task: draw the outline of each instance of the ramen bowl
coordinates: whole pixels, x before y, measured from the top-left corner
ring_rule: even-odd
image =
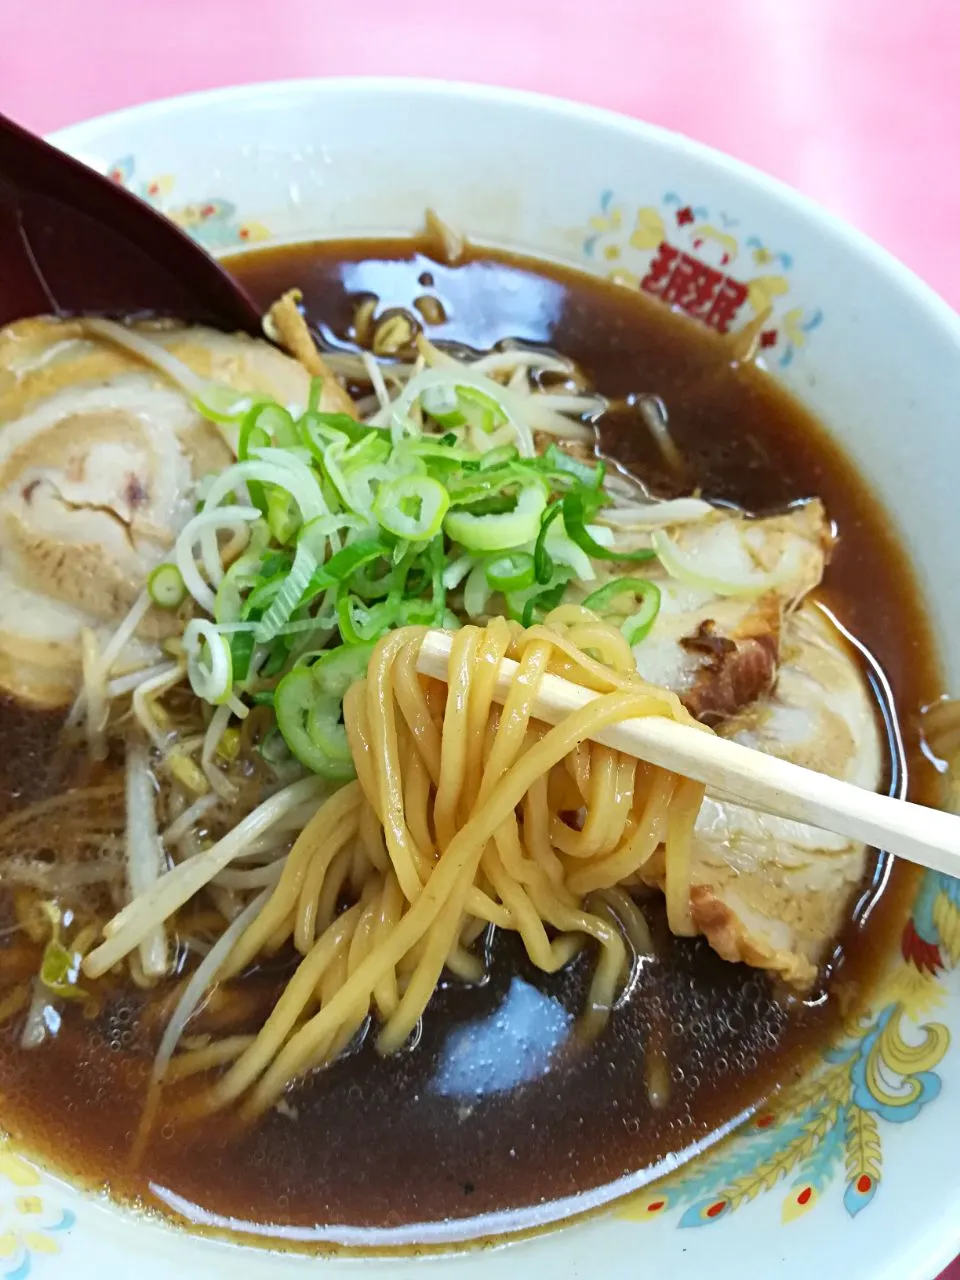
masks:
[[[686,139],[603,112],[512,92],[409,81],[343,81],[244,87],[152,104],[63,130],[53,141],[157,207],[218,255],[294,241],[413,233],[430,205],[477,243],[515,250],[611,278],[724,334],[752,325],[762,364],[826,424],[890,513],[919,580],[944,667],[944,688],[960,688],[960,606],[950,550],[956,528],[954,414],[960,395],[960,322],[921,282],[867,240],[774,181]],[[251,1278],[305,1272],[399,1277],[427,1256],[435,1275],[484,1279],[508,1270],[540,1280],[602,1272],[612,1280],[640,1275],[803,1278],[818,1273],[899,1280],[932,1278],[960,1247],[960,1171],[943,1136],[960,1126],[959,1032],[960,894],[957,883],[929,872],[920,880],[898,948],[880,957],[871,1005],[787,1089],[731,1125],[722,1140],[652,1183],[633,1175],[520,1216],[490,1214],[471,1223],[472,1244],[459,1222],[405,1226],[373,1235],[353,1227],[263,1232],[263,1248],[237,1244],[244,1222],[208,1214],[159,1187],[155,1197],[198,1225],[193,1232],[60,1181],[9,1146],[0,1157],[0,1182],[9,1218],[0,1253],[5,1274],[21,1277],[69,1267],[80,1278],[124,1271],[133,1255],[143,1280],[173,1274]]]

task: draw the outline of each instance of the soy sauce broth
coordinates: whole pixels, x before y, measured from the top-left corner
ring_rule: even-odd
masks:
[[[252,1130],[239,1133],[229,1117],[217,1116],[184,1132],[162,1127],[135,1172],[126,1165],[157,1038],[144,1027],[145,995],[120,989],[93,1023],[67,1008],[59,1034],[37,1051],[18,1049],[18,1020],[1,1033],[0,1072],[3,1123],[23,1147],[71,1177],[199,1224],[307,1242],[328,1224],[376,1228],[518,1210],[533,1224],[545,1204],[635,1173],[649,1178],[672,1153],[694,1149],[804,1070],[851,1007],[868,996],[872,976],[896,944],[915,881],[912,869],[874,857],[820,990],[806,1000],[779,998],[761,973],[720,961],[702,942],[670,938],[659,906],[650,906],[660,957],[643,965],[637,985],[594,1043],[584,1044],[574,1030],[589,977],[589,954],[553,977],[531,968],[513,937],[496,936],[489,950],[489,979],[474,987],[446,980],[430,1003],[416,1047],[380,1060],[368,1043],[292,1092]],[[919,752],[911,713],[939,693],[933,648],[915,586],[885,514],[821,426],[757,367],[733,364],[725,341],[627,289],[524,258],[471,250],[457,267],[433,262],[415,241],[333,242],[246,253],[228,264],[264,307],[290,286],[302,288],[308,317],[326,346],[350,350],[349,332],[358,302],[375,294],[380,312],[430,296],[443,306],[443,323],[425,326],[428,336],[482,350],[509,338],[552,347],[575,359],[599,390],[611,397],[655,393],[667,405],[671,432],[688,465],[682,481],[669,472],[632,412],[611,414],[600,424],[602,448],[663,495],[692,490],[760,513],[818,494],[841,533],[821,594],[873,658],[871,683],[890,733],[889,785],[933,803],[936,778]],[[0,734],[17,749],[0,752],[0,805],[13,806],[21,777],[44,777],[49,738],[24,732],[23,716],[0,708]],[[251,1004],[268,1007],[289,970],[279,961],[246,984]],[[650,1092],[648,1065],[651,1040],[658,1044],[668,1086]]]

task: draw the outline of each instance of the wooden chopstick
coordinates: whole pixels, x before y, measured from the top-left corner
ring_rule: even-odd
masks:
[[[874,792],[662,717],[635,718],[604,728],[593,735],[596,741],[700,782],[752,808],[807,824],[874,846],[933,870],[960,877],[960,817]],[[534,705],[535,717],[553,726],[600,695],[549,673],[543,677]],[[417,667],[422,674],[447,680],[452,636],[442,631],[430,631],[423,640]],[[494,696],[498,702],[504,701],[516,677],[518,663],[506,658],[501,663]]]

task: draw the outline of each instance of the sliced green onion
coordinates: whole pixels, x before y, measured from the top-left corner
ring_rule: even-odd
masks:
[[[504,505],[504,510],[512,509],[512,500],[508,499],[506,491],[511,490],[528,478],[512,467],[506,468],[497,467],[487,472],[474,471],[466,473],[463,480],[452,479],[448,487],[452,506],[456,508],[464,506],[473,506],[501,495],[509,505]]]
[[[233,678],[236,683],[241,683],[247,678],[255,643],[253,632],[247,630],[232,633],[229,637],[233,674]]]
[[[521,590],[533,585],[535,580],[534,557],[527,552],[510,552],[495,557],[485,563],[484,568],[487,580],[493,589],[505,592]]]
[[[688,586],[708,590],[717,595],[747,598],[753,598],[767,591],[781,590],[795,582],[803,562],[805,542],[798,537],[787,540],[776,567],[767,573],[752,567],[731,577],[728,570],[729,560],[725,552],[737,550],[743,556],[744,549],[739,531],[733,522],[725,522],[697,542],[696,549],[685,550],[663,529],[653,530],[652,537],[655,551],[668,574]],[[724,566],[721,572],[710,572],[719,562]]]
[[[393,565],[397,566],[406,561],[410,561],[415,555],[410,543],[405,540],[400,539],[396,543],[393,548],[391,557]]]
[[[250,393],[242,392],[231,386],[214,382],[206,382],[194,399],[194,407],[207,419],[221,425],[227,425],[239,422],[250,410],[252,399]]]
[[[503,445],[490,450],[481,456],[478,463],[478,470],[482,472],[507,464],[520,463],[519,451],[512,445]]]
[[[324,652],[310,668],[317,685],[321,692],[342,698],[353,683],[364,675],[375,646],[371,643],[355,645],[341,645]]]
[[[331,777],[352,777],[355,772],[345,727],[341,721],[342,702],[340,698],[318,692],[307,717],[306,725],[308,734],[313,744],[320,749],[325,758],[325,766],[317,771]]]
[[[554,443],[550,443],[541,459],[536,459],[536,463],[543,471],[565,473],[571,475],[591,489],[600,490],[605,475],[606,465],[602,459],[598,459],[594,464],[588,464],[567,452]]]
[[[638,599],[642,600],[654,592],[659,598],[659,590],[655,584],[646,579],[633,577],[621,577],[613,580],[589,594],[583,601],[583,606],[601,614],[610,612],[614,602],[627,595],[632,597],[631,604]],[[621,609],[616,612],[627,613],[628,609]]]
[[[251,481],[274,484],[290,493],[300,509],[302,519],[305,524],[316,517],[329,514],[316,474],[307,463],[283,450],[265,448],[255,450],[256,456],[246,461],[237,462],[219,474],[211,485],[204,504],[204,513],[218,507],[224,497]]]
[[[491,552],[509,550],[535,540],[539,529],[541,515],[547,503],[547,490],[538,480],[523,484],[519,492],[514,510],[502,514],[481,516],[458,510],[449,512],[444,522],[444,528],[449,537],[471,551]]]
[[[445,590],[452,590],[459,586],[473,568],[476,562],[476,558],[468,553],[465,553],[448,563],[442,573],[442,582]]]
[[[369,602],[380,600],[389,595],[398,581],[398,575],[395,568],[387,568],[382,556],[378,561],[369,562],[359,567],[349,578],[349,589],[363,600]]]
[[[440,610],[439,617],[432,601],[424,599],[409,599],[402,602],[400,606],[396,625],[424,625],[428,626],[438,624],[443,615],[443,609]]]
[[[330,427],[321,420],[319,415],[305,413],[297,423],[300,440],[309,450],[318,463],[323,467],[328,448],[334,443],[347,447],[351,438],[337,427]]]
[[[490,395],[472,386],[459,384],[457,388],[460,412],[465,423],[486,433],[491,433],[508,421],[500,403]]]
[[[385,463],[391,457],[391,444],[382,432],[371,432],[367,436],[347,446],[342,457],[344,470],[351,473],[365,466]],[[411,451],[410,457],[418,457],[420,450]],[[405,454],[407,449],[401,446]],[[418,460],[417,467],[421,466]],[[415,442],[409,442],[411,446]]]
[[[232,655],[229,641],[212,622],[202,619],[193,619],[188,623],[183,636],[183,647],[188,659],[187,672],[191,687],[197,696],[215,705],[226,703],[231,694],[233,678]]]
[[[487,605],[492,591],[485,570],[484,566],[481,562],[473,568],[466,579],[463,595],[463,606],[466,613],[470,618],[477,618],[485,614]]]
[[[325,413],[308,409],[297,422],[302,442],[312,449],[318,440],[333,433],[345,436],[349,442],[355,443],[371,437],[385,441],[389,446],[390,440],[389,434],[385,429],[369,426],[344,413]]]
[[[240,619],[243,607],[243,592],[252,589],[261,578],[263,557],[270,539],[269,529],[262,520],[251,525],[251,536],[246,550],[227,570],[216,594],[213,612],[217,624],[233,623]]]
[[[265,407],[271,408],[280,406],[264,406],[256,403],[246,414],[240,426],[237,445],[237,458],[242,461],[251,459],[253,448],[265,447],[271,443],[270,432],[258,425],[258,418]],[[246,486],[252,503],[266,515],[267,509],[266,496],[262,485],[254,480],[250,480]]]
[[[389,550],[381,541],[373,539],[364,539],[350,544],[333,555],[322,567],[317,577],[327,586],[337,585],[349,577],[364,565],[388,556]]]
[[[631,647],[640,643],[650,632],[659,613],[661,599],[659,589],[655,589],[656,595],[651,595],[643,604],[640,610],[626,619],[621,625],[620,630]]]
[[[261,616],[269,607],[281,590],[288,576],[291,562],[287,559],[283,568],[267,577],[258,580],[244,602],[241,611],[241,619],[246,621],[254,618],[254,615]]]
[[[305,541],[301,540],[297,545],[295,556],[289,572],[284,578],[280,587],[265,614],[258,624],[254,634],[257,642],[262,644],[270,642],[288,622],[307,589],[318,566],[316,558]]]
[[[365,504],[359,501],[342,467],[341,462],[349,445],[347,438],[341,435],[339,439],[331,440],[322,452],[322,458],[318,458],[322,470],[336,492],[339,501],[347,510],[367,509]]]
[[[460,402],[457,388],[449,385],[435,385],[425,389],[421,396],[421,408],[441,426],[456,427],[464,424],[465,419],[460,410]]]
[[[147,579],[147,591],[154,604],[165,609],[176,609],[186,597],[187,592],[183,577],[178,567],[174,564],[166,563],[158,566],[152,570]]]
[[[565,593],[568,578],[564,577],[545,590],[529,595],[524,602],[518,619],[524,627],[530,627],[536,619],[537,614],[546,614],[559,605]]]
[[[586,553],[596,559],[627,562],[637,562],[646,561],[655,557],[656,553],[652,548],[645,548],[631,552],[625,552],[603,546],[586,529],[587,509],[583,494],[577,490],[565,495],[563,499],[564,524],[567,533],[573,542]]]
[[[380,487],[397,477],[385,463],[375,463],[359,468],[350,474],[349,481],[343,475],[343,484],[349,488],[347,502],[352,509],[372,519],[373,506]]]
[[[277,638],[269,650],[268,656],[259,673],[265,679],[269,679],[280,674],[286,665],[289,657],[289,650],[283,639]]]
[[[87,994],[82,987],[78,985],[82,955],[78,952],[70,950],[55,936],[45,946],[42,958],[39,977],[42,983],[52,993],[63,998],[70,999],[85,998]]]
[[[534,569],[536,582],[542,584],[548,584],[554,569],[554,562],[546,547],[546,538],[551,525],[562,512],[562,504],[557,502],[546,510],[542,518],[536,541],[534,553]]]
[[[336,605],[339,628],[344,641],[349,644],[361,644],[375,640],[395,624],[399,609],[399,602],[389,601],[375,604],[368,608],[355,596],[341,585],[337,598]]]
[[[431,463],[451,466],[476,465],[482,457],[473,450],[457,447],[457,437],[453,433],[440,437],[425,437],[404,439],[396,447],[394,452],[428,460]]]
[[[309,770],[332,780],[346,781],[356,775],[347,749],[346,756],[332,755],[325,748],[325,744],[335,743],[339,747],[334,729],[336,725],[333,719],[338,703],[337,699],[319,692],[310,668],[296,667],[280,681],[275,691],[274,706],[279,730],[293,755]]]
[[[301,524],[300,517],[292,497],[289,493],[274,486],[269,486],[266,492],[266,515],[268,527],[275,540],[282,545],[290,541]]]
[[[420,397],[421,408],[439,425],[450,428],[465,426],[476,428],[488,434],[507,423],[508,419],[500,403],[491,395],[469,384],[457,383],[452,385],[441,383],[424,388]]]
[[[449,493],[439,481],[423,475],[409,475],[389,482],[379,489],[373,504],[373,514],[383,527],[397,536],[413,541],[432,539],[439,532],[450,504]]]
[[[631,647],[643,640],[652,628],[660,609],[661,595],[659,587],[651,581],[639,578],[623,577],[606,584],[586,597],[582,603],[585,607],[600,613],[608,613],[614,601],[628,595],[640,600],[640,608],[625,619],[621,626],[621,630]]]
[[[339,549],[339,535],[342,530],[353,531],[365,530],[368,526],[367,522],[357,515],[343,512],[318,517],[304,525],[299,532],[298,541],[305,541],[320,563],[325,558],[328,541],[334,551]]]
[[[446,612],[446,590],[443,579],[443,574],[446,560],[443,535],[438,533],[429,546],[427,557],[430,569],[431,591],[432,608],[433,612],[429,624],[439,626]]]
[[[290,413],[279,404],[272,402],[262,402],[253,406],[243,419],[238,440],[238,458],[244,460],[252,456],[252,449],[274,445],[283,448],[298,444],[300,439],[297,427]]]
[[[249,522],[259,520],[260,512],[256,507],[227,505],[223,507],[213,506],[190,518],[180,531],[175,544],[175,561],[188,591],[202,608],[211,613],[215,607],[215,594],[208,582],[220,582],[222,575],[222,565],[213,564],[207,569],[209,581],[200,574],[194,554],[194,548],[198,542],[204,545],[206,532],[214,531],[211,551],[214,559],[219,560],[219,551],[215,531],[219,529],[241,530]]]

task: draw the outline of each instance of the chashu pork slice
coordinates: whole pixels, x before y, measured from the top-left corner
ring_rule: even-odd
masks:
[[[833,536],[821,502],[812,500],[775,517],[752,519],[721,510],[707,520],[666,530],[673,547],[696,571],[682,580],[670,574],[660,560],[643,566],[643,576],[656,582],[661,592],[660,610],[651,633],[633,649],[638,671],[646,679],[676,692],[694,716],[715,727],[770,690],[776,677],[784,621],[800,601],[821,582]],[[756,583],[750,594],[723,594],[724,583]]]
[[[705,519],[667,529],[673,548],[692,571],[680,579],[668,573],[662,561],[643,570],[661,589],[661,609],[650,635],[634,648],[639,674],[676,692],[690,711],[725,737],[872,789],[881,781],[883,757],[874,704],[858,663],[843,637],[808,597],[820,583],[832,542],[832,531],[820,501],[810,501],[773,518],[751,519],[719,511]],[[810,987],[829,949],[865,870],[865,846],[803,825],[766,815],[708,794],[697,821],[690,906],[695,927],[722,957],[769,970],[800,990]],[[773,580],[773,588],[744,596],[719,594],[713,585],[749,580],[755,573],[758,586]],[[647,880],[660,886],[663,876],[662,854],[650,865]]]
[[[151,568],[169,554],[177,535],[194,509],[196,480],[231,463],[234,454],[216,427],[196,412],[187,393],[161,369],[82,320],[34,318],[0,330],[0,688],[31,704],[52,707],[70,702],[81,678],[81,632],[91,630],[103,644],[137,600]],[[203,328],[166,323],[130,326],[133,332],[176,358],[194,375],[289,403],[306,405],[312,376],[300,363],[264,341]],[[148,614],[124,658],[127,665],[139,666],[156,653],[156,643],[176,623],[168,614],[155,609]],[[332,378],[325,380],[321,407],[336,412],[353,407]]]
[[[798,989],[809,989],[846,915],[850,899],[864,876],[866,846],[803,824],[768,815],[707,794],[696,825],[692,868],[691,909],[695,927],[722,957],[768,970]],[[719,726],[719,733],[751,747],[871,789],[878,787],[883,769],[883,755],[875,708],[858,664],[843,637],[814,603],[807,603],[786,619],[780,644],[780,664],[774,689]],[[662,864],[650,868],[653,882],[662,882]]]

